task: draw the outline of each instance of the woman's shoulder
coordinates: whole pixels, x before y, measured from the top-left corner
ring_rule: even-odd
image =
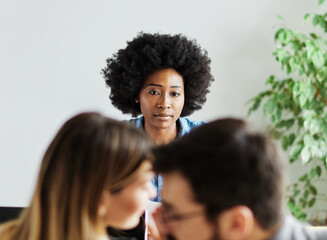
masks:
[[[127,122],[137,127],[138,128],[143,128],[144,117],[142,115],[141,117],[129,119],[130,120],[124,120]]]
[[[191,120],[187,118],[182,118],[181,116],[178,120],[178,128],[179,126],[178,136],[180,137],[188,133],[193,129],[206,123],[205,121],[199,121]]]
[[[183,117],[179,118],[179,120],[182,126],[185,125],[183,126],[187,126],[191,128],[191,129],[197,127],[206,123],[205,121],[199,121],[193,120],[186,118],[181,118]]]

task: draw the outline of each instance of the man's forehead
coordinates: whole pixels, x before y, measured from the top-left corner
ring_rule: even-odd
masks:
[[[186,178],[180,173],[176,171],[166,174],[163,175],[163,185],[162,192],[163,204],[167,207],[171,208],[178,207],[182,205],[190,205],[199,204],[194,201],[194,194],[190,185],[190,184]]]
[[[177,171],[175,171],[161,175],[163,176],[164,183],[163,188],[173,191],[183,189],[185,188],[186,192],[184,193],[192,193],[192,191],[190,185],[188,181],[181,173]]]

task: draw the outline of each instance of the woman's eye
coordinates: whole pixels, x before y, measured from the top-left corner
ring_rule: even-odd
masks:
[[[180,93],[176,92],[175,92],[171,94],[172,96],[177,97],[181,95]]]
[[[156,92],[158,91],[152,90],[148,92],[152,95],[158,95],[160,93]]]

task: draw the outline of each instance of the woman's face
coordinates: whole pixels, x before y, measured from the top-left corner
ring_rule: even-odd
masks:
[[[140,171],[135,179],[120,191],[116,193],[109,193],[109,197],[107,197],[106,203],[107,210],[104,219],[105,225],[119,229],[130,229],[137,226],[139,222],[140,218],[144,211],[149,200],[155,197],[157,193],[155,188],[152,183],[152,181],[154,174],[152,170],[152,166],[149,162],[145,162],[141,167]]]
[[[184,104],[184,84],[182,76],[173,69],[169,68],[156,71],[147,77],[141,88],[139,95],[140,108],[145,120],[145,124],[149,127],[158,129],[162,129],[166,128],[175,127],[176,121],[179,117],[182,111]]]

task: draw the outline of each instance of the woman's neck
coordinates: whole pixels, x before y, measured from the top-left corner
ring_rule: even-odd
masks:
[[[171,142],[176,138],[177,134],[177,127],[176,123],[173,127],[169,128],[159,129],[161,128],[154,128],[145,124],[144,125],[144,129],[145,131],[148,135],[157,145],[166,144]]]

